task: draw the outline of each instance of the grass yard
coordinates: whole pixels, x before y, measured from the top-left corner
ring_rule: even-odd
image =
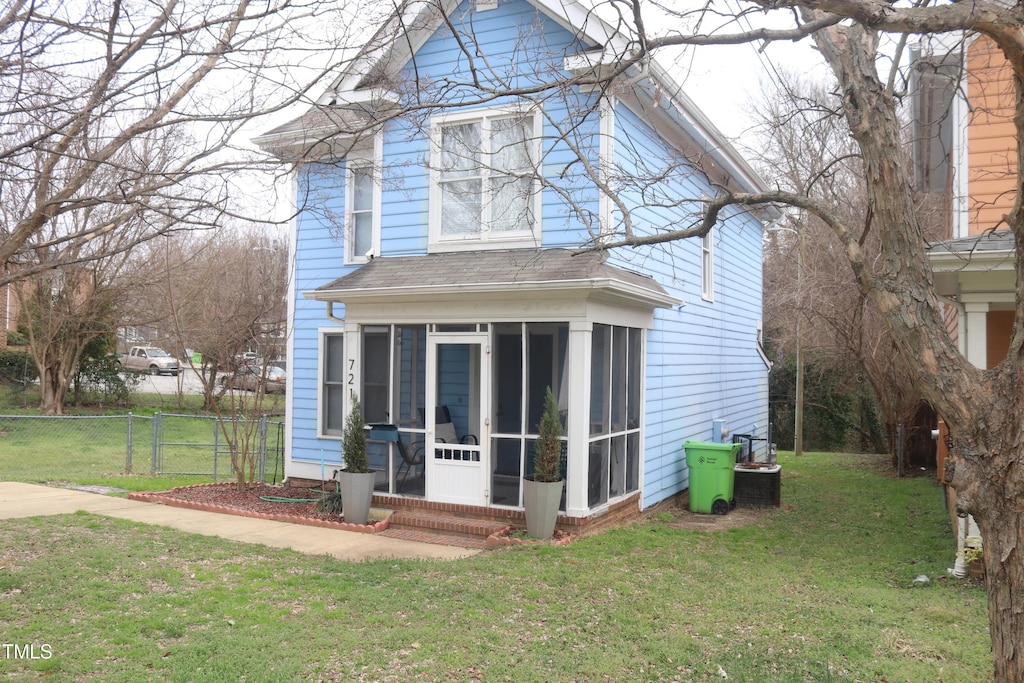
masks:
[[[60,418],[45,417],[13,409],[8,396],[0,395],[0,415],[14,415],[0,418],[0,480],[37,483],[60,482],[111,486],[131,490],[162,490],[177,486],[214,481],[214,442],[220,443],[216,466],[216,478],[221,481],[234,479],[222,433],[215,434],[215,422],[208,415],[190,414],[152,395],[137,395],[138,406],[132,407],[131,430],[132,437],[131,472],[128,466],[128,410],[119,409],[110,414],[91,412]],[[162,474],[152,477],[153,444],[153,416],[157,411],[164,413],[158,469]],[[184,396],[191,404],[201,405],[202,396]],[[268,473],[280,467],[279,463],[267,462]]]
[[[655,514],[641,523],[578,540],[567,547],[521,547],[488,552],[456,562],[382,561],[354,564],[85,515],[6,521],[0,529],[0,640],[52,651],[49,659],[0,659],[0,678],[61,681],[450,681],[721,681],[758,683],[828,681],[971,682],[991,679],[985,593],[978,585],[945,578],[955,547],[939,489],[931,478],[893,479],[879,457],[810,454],[798,459],[784,455],[783,509],[772,511],[758,525],[712,533],[677,529],[670,513]],[[932,578],[926,585],[913,584],[919,573]]]

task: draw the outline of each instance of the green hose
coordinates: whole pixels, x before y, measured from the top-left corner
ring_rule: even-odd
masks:
[[[260,499],[268,502],[285,503],[305,503],[316,502],[320,499],[296,498],[290,498],[275,496],[260,496]]]

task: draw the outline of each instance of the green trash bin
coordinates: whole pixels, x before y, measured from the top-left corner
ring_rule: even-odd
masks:
[[[736,457],[743,444],[737,443],[718,443],[687,440],[684,444],[687,465],[689,469],[689,507],[692,512],[711,514],[725,514],[732,508]]]

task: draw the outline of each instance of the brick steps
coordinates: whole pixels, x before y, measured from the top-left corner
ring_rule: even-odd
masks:
[[[409,529],[394,529],[390,528],[377,535],[384,537],[415,541],[462,548],[477,549],[483,549],[487,547],[486,540],[467,536],[460,537],[443,535],[429,531],[425,531]]]
[[[508,525],[497,521],[468,518],[445,514],[421,511],[397,511],[389,519],[389,529],[383,534],[392,537],[397,537],[465,547],[485,547],[486,539],[490,536],[506,529]]]

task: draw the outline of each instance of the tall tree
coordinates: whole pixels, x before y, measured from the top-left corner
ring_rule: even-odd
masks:
[[[267,206],[247,209],[233,172],[259,166],[240,131],[252,120],[307,98],[345,49],[356,43],[362,21],[351,18],[358,9],[323,0],[203,0],[109,1],[15,0],[0,11],[0,189],[3,208],[0,241],[0,285],[52,269],[104,256],[99,250],[80,247],[106,232],[119,232],[144,220],[149,229],[132,231],[132,240],[117,240],[118,249],[127,249],[167,232],[216,226],[224,213],[251,213],[250,218],[267,220]],[[102,221],[82,221],[80,214],[102,203],[107,209]]]
[[[259,229],[245,230],[225,229],[213,234],[179,235],[152,243],[145,260],[145,269],[150,276],[136,299],[127,324],[159,326],[175,339],[177,347],[192,349],[202,355],[203,365],[195,367],[204,382],[205,410],[215,410],[222,378],[235,370],[236,357],[246,351],[255,351],[267,362],[284,351],[283,342],[287,336],[284,303],[288,286],[286,249],[282,241]]]
[[[825,222],[806,211],[790,210],[785,224],[775,228],[765,250],[765,323],[774,328],[773,348],[785,350],[791,357],[797,343],[818,371],[829,371],[833,377],[859,378],[867,381],[868,396],[877,403],[887,428],[888,444],[881,446],[895,456],[900,423],[907,425],[905,440],[909,442],[910,427],[923,401],[889,332],[869,298],[857,286],[837,237]],[[857,223],[870,214],[864,186],[862,165],[844,120],[838,117],[830,94],[822,84],[782,71],[778,82],[755,105],[755,121],[764,145],[757,152],[762,173],[782,189],[810,197],[832,208],[849,223]],[[870,232],[863,241],[863,248],[871,259],[879,253],[878,235]],[[941,239],[941,230],[933,229],[928,239]]]
[[[748,20],[755,13],[780,14],[791,23],[786,29],[756,29],[736,34],[682,31],[650,36],[638,22],[631,60],[641,61],[650,53],[672,46],[811,37],[835,77],[837,85],[835,104],[854,140],[862,171],[868,212],[853,222],[836,207],[805,194],[783,190],[746,194],[724,192],[710,201],[704,219],[691,226],[672,226],[653,235],[641,235],[623,225],[618,239],[604,243],[605,248],[646,245],[704,235],[727,207],[748,207],[770,203],[799,208],[821,220],[833,230],[859,287],[878,309],[912,375],[915,387],[938,411],[963,444],[953,479],[961,511],[973,514],[983,535],[995,680],[1007,683],[1024,680],[1024,614],[1019,607],[1024,601],[1024,511],[1018,502],[1024,497],[1024,408],[1020,388],[1024,378],[1024,205],[1020,174],[1015,179],[1016,202],[1004,220],[1015,236],[1015,317],[1007,357],[994,369],[975,368],[959,351],[948,333],[926,253],[925,218],[914,191],[913,177],[904,151],[897,85],[902,47],[911,36],[963,31],[987,35],[1000,47],[1012,70],[1016,99],[1016,166],[1021,169],[1024,151],[1024,7],[995,0],[943,5],[878,2],[874,0],[784,0],[746,3]],[[702,28],[698,18],[715,19],[708,6],[686,13],[667,5],[660,8],[686,26]],[[878,256],[871,259],[863,243],[867,235],[878,236]],[[895,50],[881,50],[884,40],[895,35]],[[627,4],[642,16],[639,0]]]

